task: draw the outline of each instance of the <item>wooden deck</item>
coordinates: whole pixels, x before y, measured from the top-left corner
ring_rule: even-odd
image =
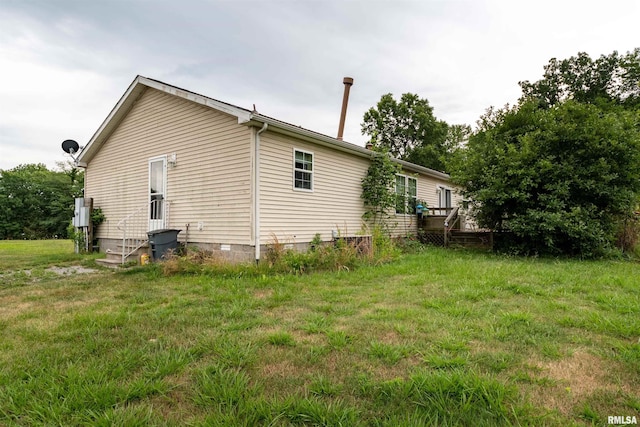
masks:
[[[461,228],[461,222],[457,216],[457,212],[452,209],[435,209],[434,215],[430,213],[422,218],[418,224],[420,240],[425,243],[446,247],[466,247],[488,249],[493,248],[493,232],[484,230],[470,230]],[[454,215],[452,221],[452,211]]]

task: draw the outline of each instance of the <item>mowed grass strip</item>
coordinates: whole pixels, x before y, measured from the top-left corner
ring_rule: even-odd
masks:
[[[0,287],[0,333],[0,425],[366,425],[383,426],[456,425],[606,425],[608,415],[640,416],[640,265],[630,262],[507,258],[489,254],[428,248],[423,253],[403,256],[394,263],[347,272],[300,275],[247,274],[246,270],[230,269],[229,274],[212,275],[164,276],[159,266],[26,281],[20,286]],[[4,262],[21,268],[17,257]]]
[[[42,240],[38,241],[22,240],[0,240],[0,274],[6,273],[10,271],[22,270],[34,267],[48,267],[52,265],[63,265],[71,263],[77,263],[86,262],[100,256],[97,254],[90,255],[74,254],[74,244],[71,240],[61,239],[56,240]]]

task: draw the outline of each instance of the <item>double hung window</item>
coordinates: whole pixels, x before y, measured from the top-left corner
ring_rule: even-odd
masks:
[[[294,189],[300,190],[313,191],[313,153],[295,149],[294,152]]]
[[[416,210],[417,200],[417,180],[418,179],[403,175],[396,175],[396,214],[414,214]]]

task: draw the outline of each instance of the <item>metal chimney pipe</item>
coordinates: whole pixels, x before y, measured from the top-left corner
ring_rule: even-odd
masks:
[[[350,77],[344,77],[343,82],[345,86],[344,91],[340,120],[337,137],[338,141],[343,139],[343,135],[346,116],[346,113],[348,102],[350,88],[353,84],[354,80]]]

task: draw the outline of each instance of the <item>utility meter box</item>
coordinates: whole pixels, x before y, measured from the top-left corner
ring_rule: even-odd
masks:
[[[83,227],[88,227],[90,219],[90,208],[85,206],[85,198],[76,198],[75,201],[74,215],[72,223],[74,227],[78,228]]]

